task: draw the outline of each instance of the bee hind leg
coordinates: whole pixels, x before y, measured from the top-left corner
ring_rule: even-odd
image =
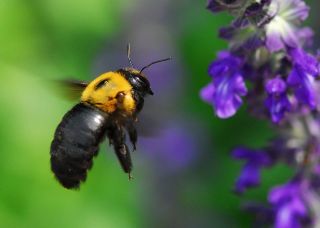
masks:
[[[115,126],[111,129],[110,130],[110,134],[108,134],[109,140],[112,141],[114,148],[116,154],[121,166],[125,173],[129,173],[129,179],[130,179],[132,167],[132,163],[129,149],[127,145],[125,143],[125,133],[124,129],[120,126]]]
[[[138,137],[137,131],[135,127],[132,122],[130,123],[126,126],[127,132],[128,132],[130,141],[133,147],[134,152],[136,149],[136,145]]]

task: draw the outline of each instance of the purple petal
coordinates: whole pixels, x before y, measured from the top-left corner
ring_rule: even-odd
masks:
[[[302,227],[304,222],[308,222],[309,220],[308,210],[303,198],[304,191],[301,187],[302,184],[301,179],[296,179],[284,185],[276,187],[271,190],[269,194],[269,202],[273,205],[275,210],[276,216],[275,226],[281,228]]]
[[[313,43],[313,41],[314,33],[312,29],[308,27],[306,27],[299,29],[297,32],[297,36],[300,41],[301,39],[302,45],[308,46],[306,47],[311,47]]]
[[[218,3],[214,0],[208,0],[207,6],[207,10],[208,9],[215,13],[223,10],[223,7]]]
[[[269,94],[277,93],[281,93],[285,92],[286,88],[285,80],[284,82],[281,78],[277,77],[277,78],[270,80],[266,83],[266,89]]]
[[[295,26],[300,22],[307,18],[309,9],[303,1],[299,0],[273,0],[270,6],[270,10],[269,14],[272,14],[273,16],[272,20],[266,25],[266,46],[271,52],[278,51],[282,49],[287,46],[295,48],[300,46],[306,42],[305,37],[309,35],[304,33],[308,31],[301,31]],[[276,11],[271,13],[271,10]]]
[[[296,1],[292,1],[292,3],[290,7],[288,9],[283,16],[288,20],[293,21],[298,19],[298,20],[302,21],[306,19],[308,17],[310,8],[306,5],[304,1],[298,0],[294,0]],[[285,1],[287,0],[282,0]]]
[[[319,63],[315,57],[307,53],[303,50],[300,48],[296,48],[292,49],[289,49],[289,54],[291,57],[293,61],[293,63],[299,66],[299,68],[302,68],[305,72],[314,76],[318,76],[319,72],[318,63],[319,65]]]
[[[265,102],[265,105],[268,109],[271,116],[272,121],[275,123],[279,123],[284,117],[286,112],[290,110],[291,109],[291,105],[286,94],[284,93],[280,95],[269,95]]]
[[[239,147],[240,148],[236,148],[232,153],[233,158],[238,159],[243,159],[254,163],[260,166],[267,166],[271,165],[272,162],[271,159],[267,153],[261,150],[252,150],[247,148]]]
[[[252,163],[247,163],[243,168],[240,175],[237,180],[236,182],[235,191],[240,194],[244,192],[246,189],[257,186],[260,184],[260,171],[258,166]]]
[[[233,38],[237,31],[234,27],[230,26],[226,27],[222,27],[219,31],[219,37],[225,39],[225,40],[229,40]]]
[[[276,204],[286,202],[289,200],[292,194],[297,192],[297,188],[296,184],[289,183],[289,184],[279,186],[275,187],[270,191],[268,199],[270,203]]]
[[[223,10],[229,10],[242,8],[245,3],[248,0],[239,0],[227,1],[223,0],[223,1],[212,0],[208,0],[207,6],[207,10],[208,9],[215,13]]]
[[[232,22],[232,26],[235,26],[233,27],[240,29],[238,28],[243,28],[247,27],[250,23],[248,19],[244,16],[237,18]]]
[[[278,228],[296,228],[300,227],[298,223],[294,220],[297,220],[293,217],[292,212],[290,206],[284,206],[286,207],[282,207],[278,212],[276,218],[275,227]]]
[[[239,95],[244,96],[246,95],[248,91],[247,90],[244,79],[243,78],[240,74],[236,74],[238,75],[235,75],[234,82],[234,92]]]
[[[232,153],[233,157],[237,159],[242,159],[246,160],[246,163],[243,168],[240,175],[237,180],[235,186],[235,191],[240,194],[244,192],[247,188],[258,186],[260,183],[260,169],[267,166],[271,165],[272,161],[268,154],[263,151],[257,151],[251,150],[244,148],[236,148]]]
[[[215,105],[216,113],[218,117],[223,119],[228,118],[234,115],[237,111],[240,106],[241,106],[242,102],[240,97],[236,96],[237,97],[232,97],[226,101],[222,102],[219,101],[219,97],[217,100],[216,98]]]
[[[215,61],[209,66],[208,73],[210,75],[213,77],[216,77],[223,74],[226,74],[230,71],[230,67],[226,60],[223,60],[219,61]]]
[[[295,91],[295,95],[299,102],[303,104],[307,104],[313,110],[316,106],[316,95],[315,82],[315,78],[311,75],[306,72],[305,72],[303,68],[299,66],[295,66],[291,72],[287,80],[288,85],[294,88]]]
[[[264,44],[263,43],[263,42],[258,35],[255,35],[250,37],[243,43],[243,47],[248,50],[252,50],[256,49]]]
[[[268,49],[272,52],[274,52],[280,50],[284,48],[284,44],[281,38],[280,33],[275,32],[277,31],[266,30],[266,45]]]
[[[298,47],[300,42],[299,43],[298,36],[296,35],[298,32],[298,30],[288,24],[284,24],[282,29],[281,32],[281,36],[283,40],[283,41],[287,46],[292,47]]]
[[[266,100],[265,101],[265,105],[267,109],[268,109],[271,116],[273,122],[276,123],[280,122],[283,118],[286,112],[290,110],[291,109],[291,105],[286,94],[286,85],[284,81],[279,77],[276,78],[271,80],[269,80],[266,84],[266,90],[268,94],[268,96]]]
[[[308,211],[304,203],[300,198],[297,197],[293,199],[290,206],[291,206],[291,209],[295,211],[296,214],[303,216],[307,214],[308,212]]]
[[[214,82],[215,89],[214,102],[214,108],[215,106],[217,116],[221,118],[226,118],[230,117],[235,114],[238,109],[242,103],[241,96],[246,95],[247,91],[243,78],[240,74],[234,74],[234,75],[218,78]]]
[[[213,99],[215,91],[215,87],[214,87],[213,83],[209,83],[208,85],[201,89],[200,94],[200,98],[201,96],[202,100],[210,104],[212,104]]]

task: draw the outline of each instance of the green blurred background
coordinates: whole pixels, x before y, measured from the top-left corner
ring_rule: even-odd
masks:
[[[216,52],[227,47],[226,43],[217,38],[217,29],[231,21],[227,14],[213,15],[205,9],[206,1],[179,0],[175,1],[123,0],[86,0],[82,1],[68,0],[1,0],[0,5],[0,108],[0,227],[163,227],[249,227],[252,221],[251,216],[240,210],[242,203],[249,199],[265,202],[269,186],[285,181],[291,170],[281,166],[263,173],[263,183],[260,189],[249,191],[242,199],[231,192],[242,163],[231,160],[230,151],[236,146],[242,144],[256,148],[263,146],[274,135],[266,122],[256,120],[246,114],[244,106],[237,116],[228,120],[219,120],[214,116],[211,108],[199,99],[198,92],[209,80],[206,72],[208,64],[215,58]],[[158,119],[167,120],[169,126],[182,123],[194,141],[192,156],[182,167],[176,167],[169,153],[162,161],[141,143],[133,156],[135,167],[133,181],[129,181],[120,169],[112,150],[103,145],[85,184],[77,191],[64,190],[54,178],[50,170],[49,150],[54,131],[61,118],[75,103],[65,100],[58,96],[49,85],[52,80],[67,78],[90,80],[101,73],[127,65],[125,46],[130,40],[134,59],[140,66],[158,58],[173,56],[173,60],[162,73],[168,77],[153,79],[155,84],[161,84],[155,96],[151,98],[153,102],[161,101],[167,108],[165,114],[158,113]],[[164,65],[155,66],[154,72],[161,69]],[[178,154],[182,145],[176,145]],[[152,70],[148,73],[152,78]]]

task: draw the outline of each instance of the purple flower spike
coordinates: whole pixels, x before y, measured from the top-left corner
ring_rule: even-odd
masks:
[[[211,64],[209,68],[209,74],[213,77],[213,82],[209,84],[209,85],[202,89],[201,94],[202,99],[207,102],[213,105],[215,109],[217,116],[221,118],[227,118],[233,116],[241,105],[242,101],[241,96],[247,95],[247,89],[244,81],[240,71],[241,64],[241,60],[228,52],[222,52],[218,54],[218,59]]]
[[[269,194],[269,202],[274,206],[275,214],[276,214],[275,221],[275,227],[278,228],[304,227],[303,223],[308,221],[308,209],[305,204],[303,197],[304,192],[301,186],[301,181],[295,180],[285,185],[273,188]]]
[[[273,123],[276,134],[275,138],[261,150],[251,150],[243,148],[239,148],[233,151],[233,158],[244,160],[244,165],[235,183],[235,191],[241,194],[251,187],[259,186],[261,177],[261,169],[278,163],[287,165],[292,169],[294,176],[288,180],[287,184],[274,188],[269,194],[269,205],[249,205],[248,210],[255,213],[257,227],[295,228],[301,227],[320,227],[320,164],[320,67],[320,50],[315,56],[304,51],[313,46],[313,31],[309,28],[300,25],[309,15],[309,8],[304,0],[210,0],[209,5],[216,11],[226,11],[234,17],[233,22],[219,30],[219,35],[229,43],[228,51],[221,52],[216,60],[209,66],[209,74],[213,81],[201,91],[202,98],[213,106],[217,115],[223,119],[233,115],[242,104],[242,96],[247,96],[246,100],[249,112],[259,118],[264,118],[269,115],[269,122]],[[248,93],[245,83],[250,85]]]
[[[268,94],[268,96],[265,102],[265,105],[268,109],[270,113],[272,121],[275,123],[279,123],[283,118],[286,112],[290,110],[291,105],[288,99],[286,92],[286,85],[284,81],[279,77],[276,78],[271,80],[269,80],[266,84],[266,90]]]
[[[316,59],[312,56],[306,53],[300,49],[293,49],[288,52],[292,58],[293,64],[293,68],[287,80],[289,86],[291,86],[295,91],[295,95],[297,99],[300,103],[308,105],[311,109],[315,109],[317,105],[317,93],[316,89],[315,78],[319,73],[318,63]]]
[[[247,161],[242,170],[241,174],[237,180],[236,182],[235,191],[240,194],[241,194],[247,189],[251,187],[255,187],[259,185],[260,183],[260,170],[262,167],[266,167],[272,165],[272,161],[270,157],[265,152],[261,151],[257,151],[251,150],[244,148],[236,148],[238,149],[234,150],[232,154],[234,158],[239,159],[243,159]]]
[[[297,28],[296,25],[307,18],[309,11],[309,7],[301,0],[273,0],[270,5],[269,14],[273,16],[273,18],[266,26],[266,46],[271,52],[278,51],[285,48],[286,46],[295,48],[300,46],[305,41],[298,38],[306,37],[300,32],[308,30],[302,30]],[[299,36],[295,35],[299,32]]]

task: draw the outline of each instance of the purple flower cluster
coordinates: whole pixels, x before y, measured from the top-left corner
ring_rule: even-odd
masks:
[[[258,211],[264,211],[272,214],[271,218],[275,227],[283,228],[290,227],[303,227],[307,225],[320,226],[320,216],[316,216],[320,207],[320,200],[316,203],[314,199],[320,199],[320,149],[320,81],[320,70],[319,57],[306,50],[312,46],[313,32],[310,28],[300,26],[302,22],[308,17],[309,8],[303,0],[209,0],[207,8],[214,13],[226,11],[235,17],[230,25],[221,29],[219,34],[221,38],[227,40],[229,44],[228,50],[221,51],[216,59],[210,64],[208,72],[211,78],[211,82],[201,90],[200,96],[206,102],[212,105],[216,114],[220,118],[228,118],[236,114],[244,101],[248,104],[249,110],[252,114],[269,120],[275,127],[279,136],[261,150],[252,150],[244,148],[237,148],[233,153],[234,158],[246,161],[235,187],[235,191],[241,194],[251,187],[257,187],[260,183],[260,173],[261,169],[272,166],[280,162],[287,164],[294,170],[294,177],[286,183],[271,190],[268,197],[269,207]]]

